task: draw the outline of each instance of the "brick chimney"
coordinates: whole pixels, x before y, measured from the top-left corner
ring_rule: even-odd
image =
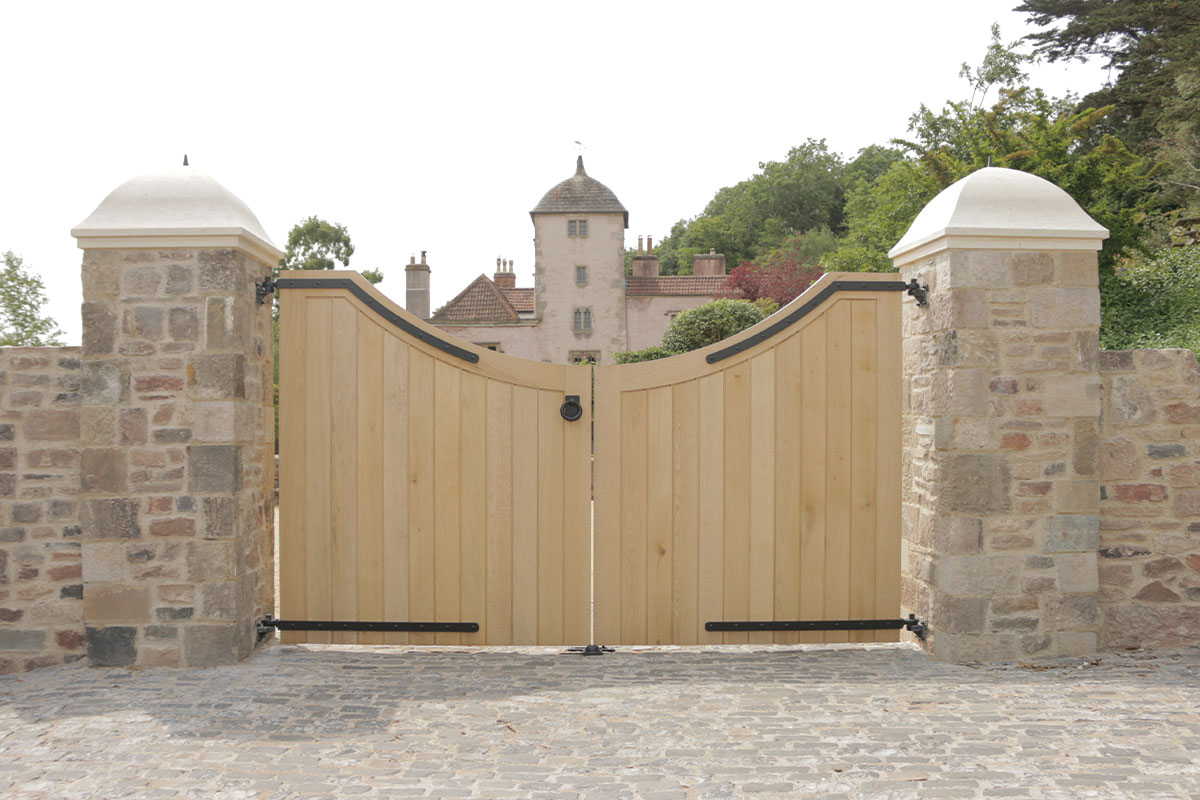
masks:
[[[693,274],[698,276],[703,275],[714,276],[722,276],[726,274],[725,265],[726,260],[724,254],[718,254],[711,248],[708,254],[699,254],[693,257]]]
[[[512,271],[513,262],[497,258],[497,268],[493,278],[495,285],[500,288],[515,288],[515,275]]]
[[[648,246],[647,252],[643,253],[641,236],[638,236],[638,251],[632,260],[632,276],[637,277],[657,277],[660,273],[659,260],[657,256],[653,255],[652,246],[652,237],[646,237]]]
[[[416,263],[415,257],[410,257],[410,264],[406,266],[406,295],[405,306],[407,311],[422,319],[428,319],[430,310],[430,268],[426,262],[426,251],[421,251],[420,264]]]

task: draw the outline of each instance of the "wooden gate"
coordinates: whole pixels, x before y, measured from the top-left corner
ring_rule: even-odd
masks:
[[[704,628],[711,621],[834,620],[899,618],[900,486],[900,284],[893,275],[827,275],[781,312],[751,329],[711,347],[663,361],[595,368],[595,638],[605,644],[896,641],[898,631],[713,633]]]
[[[509,357],[453,340],[398,308],[354,272],[284,272],[280,277],[280,584],[283,620],[330,622],[475,622],[478,633],[316,632],[284,629],[284,642],[456,644],[577,644],[589,641],[591,369],[545,364]],[[568,423],[560,413],[566,395],[579,395],[583,418]]]

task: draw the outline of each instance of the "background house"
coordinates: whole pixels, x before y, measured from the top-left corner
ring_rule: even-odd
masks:
[[[485,347],[525,358],[556,363],[596,362],[613,363],[615,353],[657,344],[674,314],[709,302],[725,281],[725,256],[714,253],[695,257],[693,276],[661,276],[650,238],[644,251],[640,236],[631,277],[625,274],[625,232],[628,227],[628,212],[610,189],[587,174],[580,155],[574,175],[550,189],[530,213],[535,233],[534,287],[517,287],[511,261],[499,258],[492,278],[482,274],[430,318],[429,313],[429,284],[431,272],[424,253],[407,266],[406,309],[452,334]]]

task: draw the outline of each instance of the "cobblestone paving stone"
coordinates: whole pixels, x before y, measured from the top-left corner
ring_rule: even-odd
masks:
[[[1200,797],[1200,652],[1110,654],[1099,659],[976,668],[938,664],[908,645],[818,646],[632,650],[590,659],[538,648],[492,650],[274,645],[238,667],[139,671],[66,667],[0,677],[0,798],[305,798],[446,797],[536,798],[929,797]]]

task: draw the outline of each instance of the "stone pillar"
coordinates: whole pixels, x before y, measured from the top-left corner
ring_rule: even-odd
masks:
[[[950,186],[926,207],[890,254],[904,279],[929,286],[928,306],[905,302],[903,341],[905,371],[902,606],[929,621],[933,655],[951,661],[995,661],[1090,653],[1098,649],[1097,566],[1100,491],[1097,468],[1100,380],[1098,369],[1099,300],[1096,253],[1107,234],[1065,192],[1038,177],[1012,170],[987,167]]]
[[[406,266],[406,292],[405,307],[407,311],[421,319],[429,319],[430,313],[430,268],[426,262],[426,252],[422,250],[419,264],[415,263],[415,258],[410,259],[410,264]]]
[[[272,348],[270,304],[256,304],[255,283],[268,275],[281,255],[247,207],[210,177],[186,168],[132,179],[114,191],[73,233],[84,252],[80,518],[83,544],[84,618],[89,659],[94,666],[215,665],[233,663],[253,652],[256,618],[274,610]]]

